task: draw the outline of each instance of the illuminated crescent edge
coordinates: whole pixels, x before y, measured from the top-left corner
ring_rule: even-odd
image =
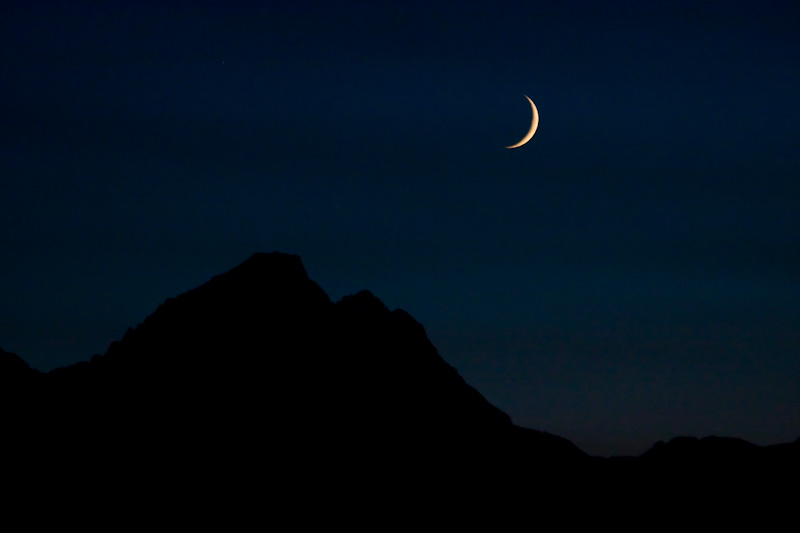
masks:
[[[525,98],[529,101],[532,109],[532,120],[530,128],[526,135],[517,143],[513,145],[505,147],[508,149],[516,148],[522,146],[528,142],[533,136],[538,128],[539,118],[538,110],[532,100],[525,94]]]

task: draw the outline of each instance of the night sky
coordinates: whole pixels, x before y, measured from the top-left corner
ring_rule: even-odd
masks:
[[[419,320],[444,359],[516,423],[566,437],[591,454],[639,454],[658,440],[684,435],[741,437],[763,446],[800,437],[800,8],[798,2],[434,2],[232,2],[56,2],[7,0],[0,7],[0,343],[41,371],[88,359],[154,311],[161,302],[232,268],[258,250],[299,254],[310,276],[334,299],[365,289]],[[532,112],[523,94],[537,103],[541,122],[530,144],[507,151],[528,129]]]

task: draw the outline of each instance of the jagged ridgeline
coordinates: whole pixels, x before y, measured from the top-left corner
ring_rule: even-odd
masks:
[[[456,487],[464,480],[486,487],[532,478],[572,484],[576,478],[619,483],[651,479],[741,479],[797,471],[800,442],[761,448],[735,439],[680,439],[659,445],[638,458],[607,460],[589,457],[567,439],[514,425],[508,416],[489,402],[442,359],[419,323],[403,310],[391,311],[366,290],[335,303],[307,275],[298,256],[262,252],[195,289],[167,301],[102,354],[89,361],[43,373],[30,369],[20,357],[0,350],[0,383],[5,401],[5,417],[12,468],[77,469],[84,475],[169,476],[183,487],[239,478],[244,472],[292,485],[300,480],[365,479],[384,487],[393,479],[420,476]]]
[[[312,463],[319,469],[321,457],[335,457],[355,470],[403,464],[463,465],[466,459],[471,470],[514,460],[545,465],[586,460],[588,456],[564,438],[514,426],[507,415],[492,405],[440,357],[419,323],[403,310],[390,311],[367,290],[333,303],[319,286],[309,279],[298,256],[275,253],[254,255],[239,266],[182,295],[170,299],[101,355],[88,361],[42,374],[29,368],[19,357],[3,353],[4,380],[16,390],[19,423],[27,424],[28,446],[46,455],[43,443],[51,443],[54,437],[70,435],[59,445],[76,454],[133,448],[157,461],[168,449],[185,449],[185,457],[202,457],[205,463],[217,453],[226,452],[237,459],[266,450],[296,459],[296,467]],[[92,447],[103,441],[103,451]]]

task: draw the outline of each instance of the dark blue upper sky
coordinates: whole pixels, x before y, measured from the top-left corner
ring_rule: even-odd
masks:
[[[445,360],[518,424],[562,435],[592,454],[640,453],[654,442],[681,434],[738,436],[764,445],[800,436],[800,6],[790,2],[348,2],[195,2],[164,7],[163,2],[8,2],[0,9],[0,344],[42,370],[90,358],[153,311],[160,302],[234,266],[258,250],[299,253],[310,275],[334,299],[368,288],[391,308],[403,307],[422,323]],[[531,113],[523,94],[536,101],[542,121],[533,140],[521,149],[505,150],[526,132]]]

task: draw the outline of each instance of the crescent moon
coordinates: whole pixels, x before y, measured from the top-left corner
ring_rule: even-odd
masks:
[[[532,120],[530,128],[526,135],[518,142],[513,145],[505,147],[509,149],[517,148],[526,144],[532,138],[536,131],[538,127],[539,121],[539,114],[537,109],[535,105],[531,99],[525,94],[525,98],[529,101],[532,109]]]

